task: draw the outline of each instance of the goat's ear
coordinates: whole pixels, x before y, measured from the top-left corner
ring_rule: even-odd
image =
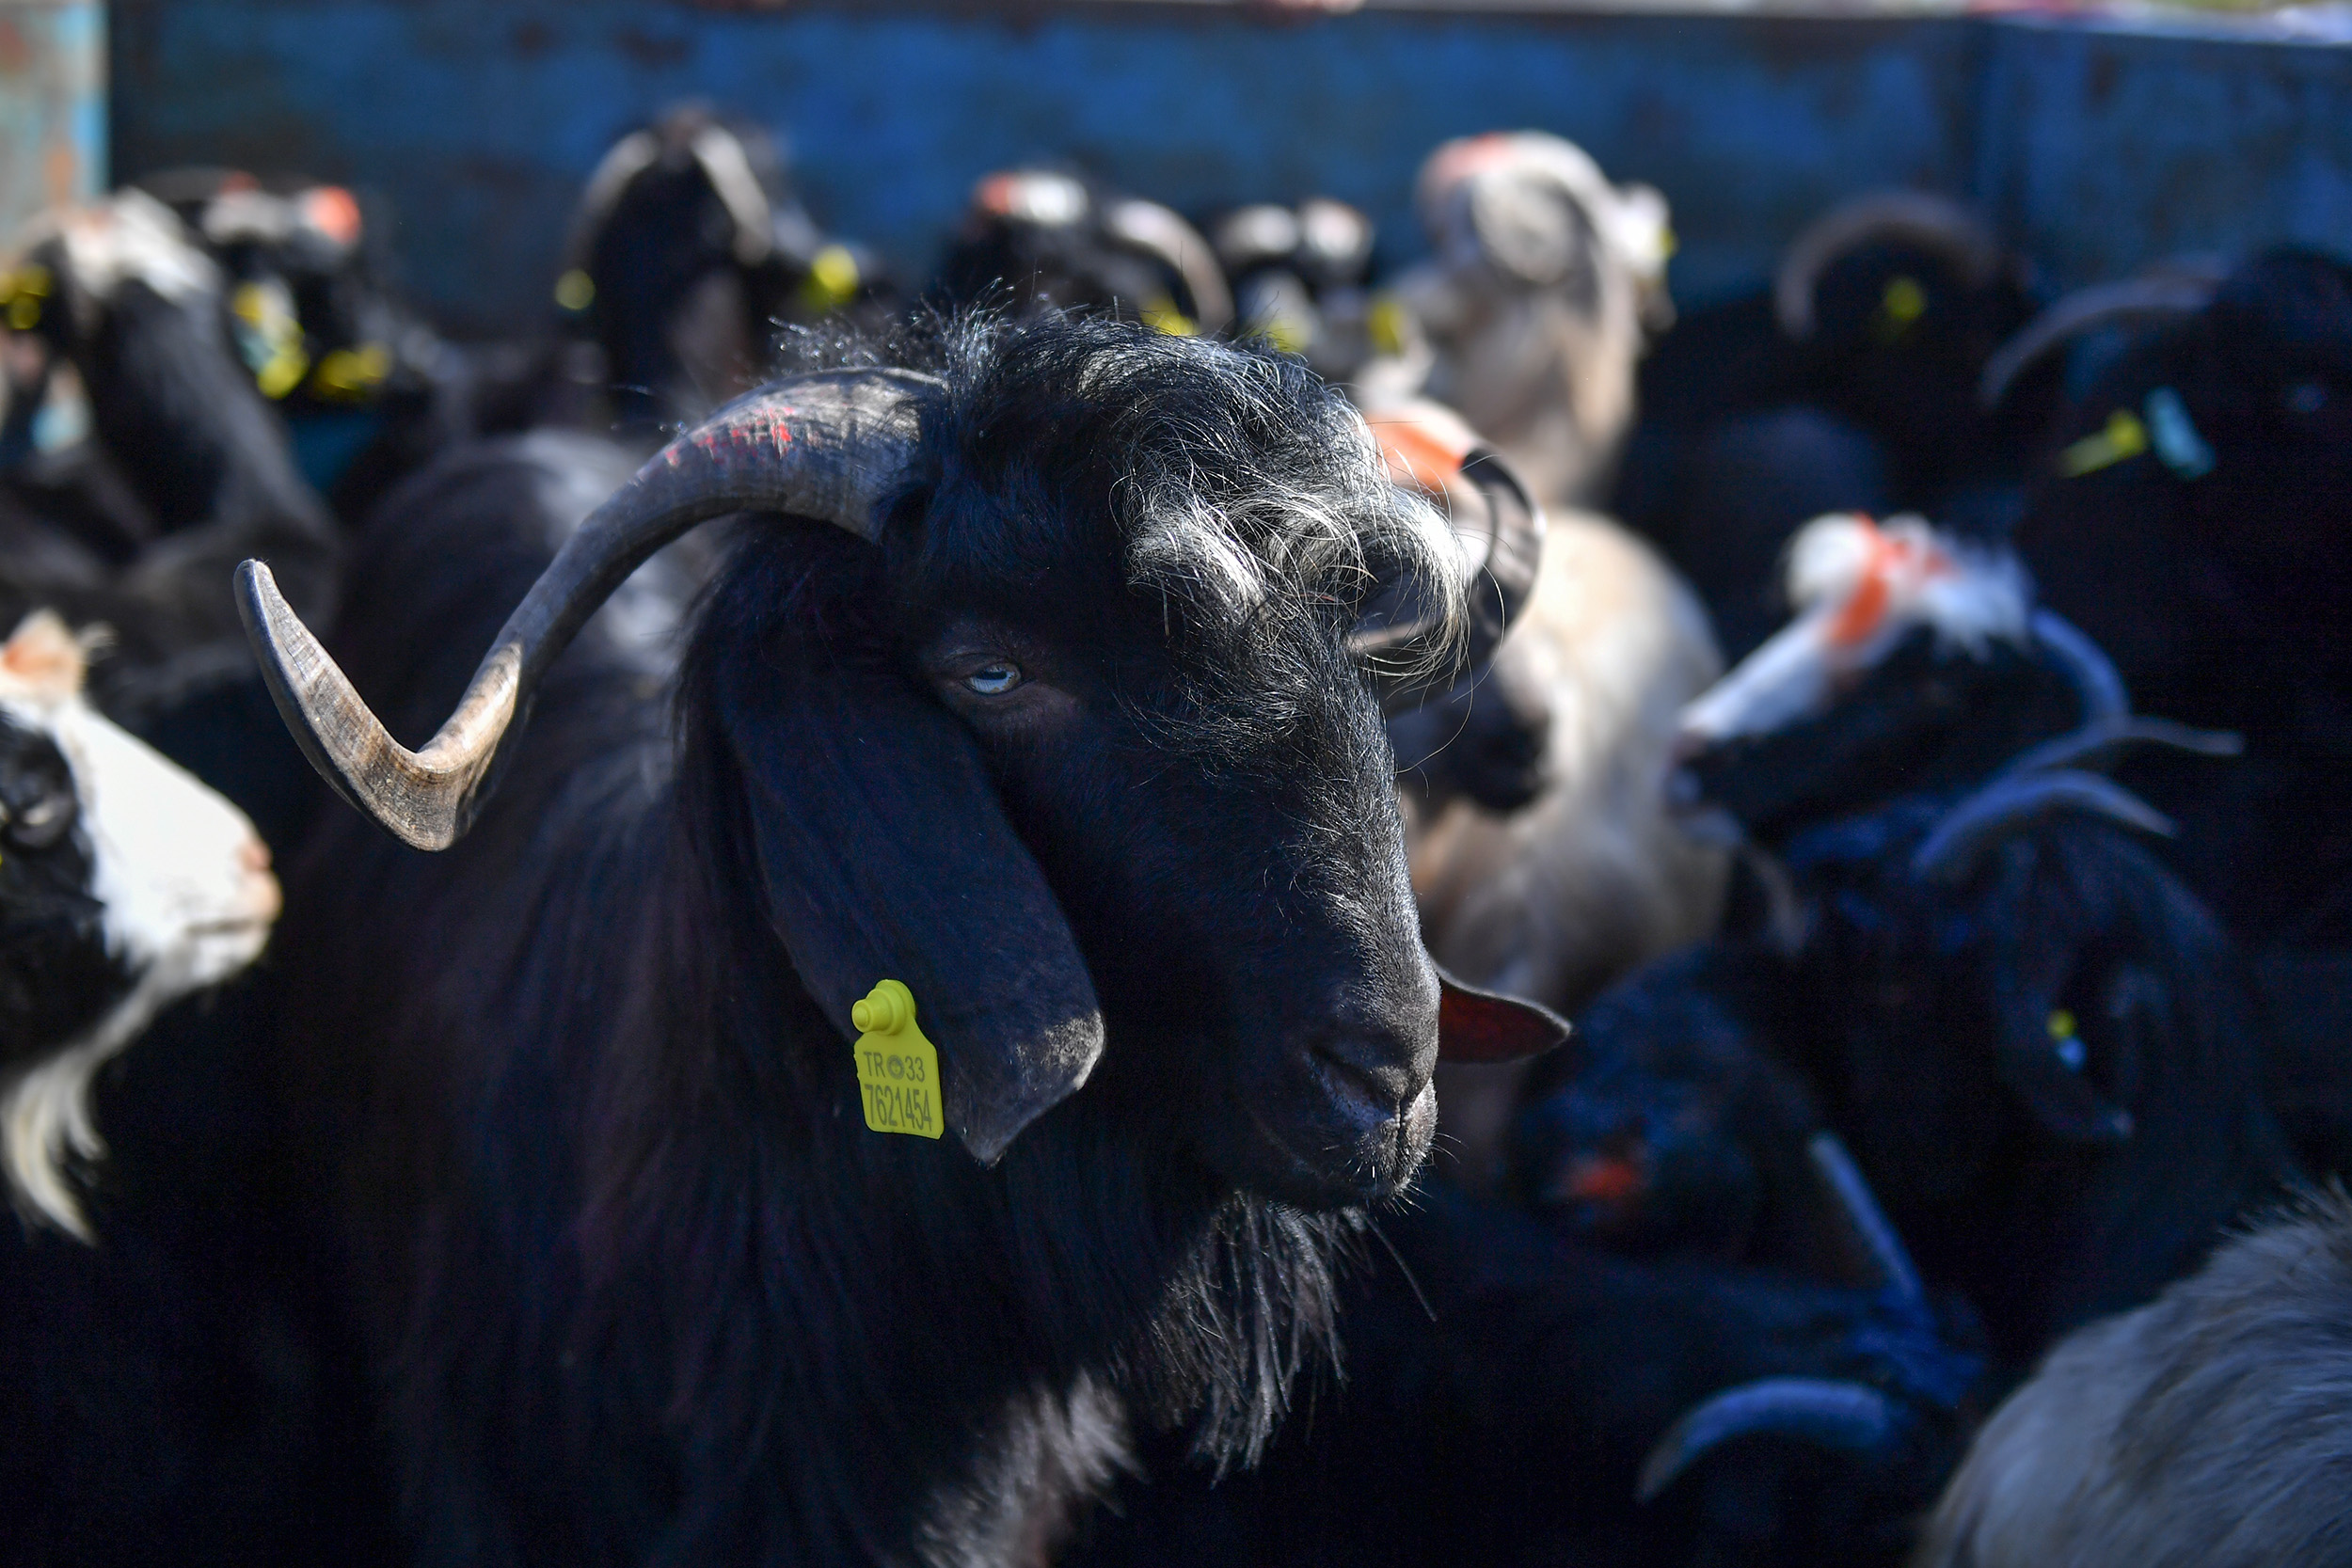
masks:
[[[2066,1143],[2099,1146],[2121,1144],[2131,1137],[2136,1127],[2132,1114],[2103,1092],[2088,1072],[2088,1043],[2078,1035],[2079,1022],[2058,1004],[2076,967],[2076,956],[2063,939],[2050,936],[2031,958],[2011,958],[2021,984],[1995,1004],[2000,1033],[1994,1060],[2001,1080],[2048,1134]]]
[[[885,662],[812,641],[796,643],[782,659],[720,673],[725,720],[746,781],[758,857],[773,922],[806,989],[849,1039],[851,1007],[885,977],[904,983],[915,1001],[918,1025],[943,1056],[945,1122],[977,1160],[991,1165],[1027,1125],[1083,1085],[1103,1050],[1104,1025],[1090,978],[1065,918],[1035,862],[1006,818],[971,735]],[[851,1051],[839,1052],[841,1071],[852,1071]]]
[[[1541,1006],[1469,986],[1438,968],[1441,990],[1439,1022],[1439,1060],[1451,1063],[1500,1064],[1518,1061],[1548,1053],[1567,1041],[1572,1031],[1567,1022]]]

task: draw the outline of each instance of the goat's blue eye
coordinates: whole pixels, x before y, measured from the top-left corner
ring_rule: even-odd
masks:
[[[999,662],[981,667],[965,677],[965,683],[970,689],[982,695],[997,695],[1009,691],[1022,683],[1024,676],[1018,667],[1008,662]]]

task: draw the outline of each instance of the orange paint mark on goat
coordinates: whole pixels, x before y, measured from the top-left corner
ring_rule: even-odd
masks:
[[[1899,586],[1907,596],[1927,580],[1948,574],[1953,569],[1949,559],[1931,546],[1881,532],[1869,518],[1857,515],[1855,520],[1867,531],[1868,550],[1859,581],[1828,626],[1825,637],[1833,647],[1850,648],[1866,641],[1879,629],[1895,603]]]
[[[1392,480],[1401,484],[1411,484],[1433,496],[1442,495],[1448,483],[1459,475],[1469,451],[1419,424],[1406,421],[1375,422],[1373,429]]]
[[[1564,1188],[1568,1196],[1581,1201],[1613,1204],[1624,1202],[1640,1193],[1646,1183],[1638,1166],[1627,1158],[1612,1156],[1593,1156],[1579,1160],[1571,1168]]]

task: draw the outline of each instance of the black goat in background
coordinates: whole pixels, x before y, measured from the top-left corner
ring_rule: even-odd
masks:
[[[699,417],[764,378],[776,327],[889,304],[896,285],[873,251],[822,232],[794,191],[784,150],[764,129],[700,104],[687,103],[615,141],[588,179],[572,219],[555,291],[558,307],[601,351],[613,420],[622,432],[640,436]]]
[[[936,298],[950,305],[970,306],[1006,294],[1016,312],[1028,313],[1041,309],[1110,312],[1175,335],[1216,335],[1234,325],[1232,294],[1213,245],[1178,214],[1158,203],[1120,194],[1071,172],[1053,167],[1025,167],[993,172],[977,182],[962,224],[931,285]]]
[[[2226,919],[2253,938],[2339,944],[2352,934],[2352,836],[2341,804],[2352,760],[2352,266],[2309,251],[2279,250],[2252,261],[2226,278],[2205,309],[2143,339],[2114,362],[2072,410],[2056,441],[2058,468],[2040,483],[2017,540],[2048,601],[2107,648],[2137,696],[2153,709],[2245,735],[2246,763],[2220,774],[2152,756],[2122,776],[2185,828],[2169,855]]]
[[[1549,1091],[1523,1123],[1522,1181],[1596,1240],[1743,1253],[1751,1236],[1714,1213],[1757,1215],[1756,1244],[1787,1244],[1764,1222],[1815,1117],[1846,1138],[1933,1283],[1959,1289],[1984,1313],[1996,1354],[2013,1367],[2085,1317],[2133,1304],[2193,1266],[2224,1225],[2272,1192],[2296,1165],[2267,1102],[2261,1013],[2241,957],[2209,911],[2128,832],[2168,824],[2090,768],[2134,742],[2225,751],[2224,740],[2130,715],[2121,684],[2081,635],[2029,605],[2014,564],[1911,524],[1876,531],[1827,518],[1799,537],[1791,584],[1807,611],[1691,708],[1684,792],[1773,845],[1786,889],[1776,921],[1629,983],[1633,993],[1595,1008],[1586,1081]]]
[[[1685,314],[1641,367],[1640,410],[1613,505],[1628,524],[1653,539],[1706,599],[1726,656],[1736,660],[1762,641],[1785,608],[1772,599],[1775,568],[1786,542],[1804,521],[1825,513],[1925,511],[1969,533],[1999,537],[2013,518],[2027,442],[2050,406],[2042,376],[1991,411],[1979,406],[1984,364],[2033,314],[2030,270],[1973,214],[1940,198],[1891,191],[1861,197],[1822,215],[1789,243],[1772,288]]]
[[[339,638],[355,677],[412,735],[444,713],[505,607],[524,598],[443,738],[416,757],[394,750],[255,570],[246,582],[285,706],[340,786],[416,844],[465,843],[429,860],[339,816],[306,848],[291,880],[287,965],[299,996],[284,1070],[310,1084],[311,1158],[341,1217],[419,1553],[480,1560],[995,1560],[1042,1556],[1070,1508],[1120,1464],[1128,1421],[1188,1426],[1204,1453],[1254,1455],[1329,1333],[1329,1254],[1356,1208],[1395,1192],[1427,1147],[1438,1037],[1496,1053],[1552,1037],[1534,1012],[1438,985],[1415,933],[1378,704],[1348,639],[1377,591],[1391,679],[1423,672],[1464,613],[1456,547],[1434,512],[1391,486],[1357,419],[1294,363],[1116,325],[1045,320],[1022,329],[966,327],[934,355],[945,381],[893,369],[826,372],[781,382],[676,440],[555,555],[537,535],[440,536],[420,517],[370,535]],[[689,644],[673,721],[598,639],[545,662],[628,565],[696,520],[750,505],[803,520],[747,523]],[[881,978],[904,979],[944,1069],[927,1139],[869,1130],[844,1025]],[[481,787],[510,715],[535,699],[531,727],[505,736],[497,795]]]
[[[1379,1218],[1382,1243],[1342,1285],[1343,1378],[1315,1394],[1276,1438],[1261,1470],[1216,1479],[1168,1441],[1146,1448],[1144,1473],[1118,1493],[1120,1518],[1099,1517],[1075,1562],[1096,1568],[1216,1560],[1271,1565],[1606,1562],[1627,1564],[1887,1564],[1899,1559],[1906,1525],[1952,1464],[1953,1416],[1979,1366],[1965,1321],[1942,1323],[1915,1293],[1849,1272],[1831,1283],[1683,1259],[1640,1263],[1577,1242],[1537,1210],[1472,1197],[1441,1179],[1425,1182],[1410,1209]],[[1856,1221],[1817,1211],[1826,1231],[1851,1239]]]
[[[0,615],[51,607],[78,627],[108,626],[107,653],[90,671],[91,698],[103,710],[235,801],[271,842],[282,844],[316,799],[316,785],[273,717],[240,626],[230,579],[237,562],[258,552],[285,562],[288,594],[310,614],[331,615],[341,544],[329,513],[297,470],[285,430],[236,356],[226,325],[221,273],[162,204],[135,189],[38,219],[7,278],[15,348],[27,349],[42,373],[12,404],[12,417],[39,405],[50,380],[69,378],[87,391],[88,439],[23,464],[6,477],[18,538],[33,545],[0,556]]]

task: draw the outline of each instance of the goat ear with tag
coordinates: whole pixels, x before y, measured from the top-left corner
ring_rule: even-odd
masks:
[[[884,978],[903,983],[940,1057],[945,1124],[983,1165],[993,1165],[1025,1127],[1084,1085],[1104,1047],[1104,1023],[1089,975],[1066,919],[1033,858],[1006,818],[974,740],[962,726],[853,637],[812,635],[780,650],[718,661],[719,693],[739,754],[771,916],[803,982],[837,1028]],[[822,548],[862,549],[848,540]]]

